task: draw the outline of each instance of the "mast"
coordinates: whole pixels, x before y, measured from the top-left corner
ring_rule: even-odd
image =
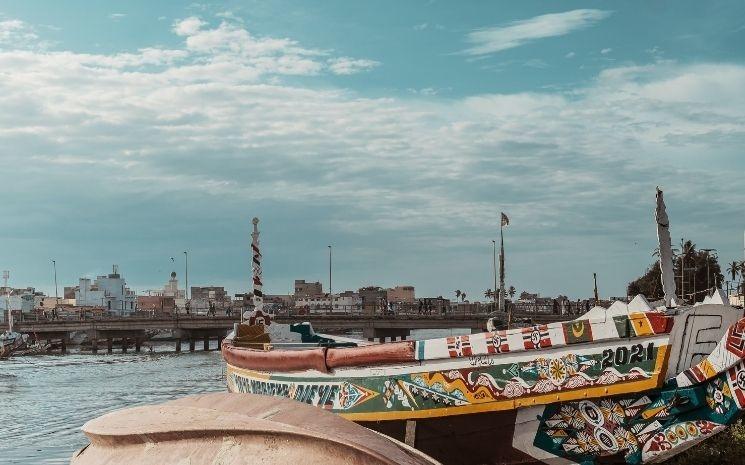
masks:
[[[673,257],[670,233],[669,230],[669,222],[663,197],[663,193],[658,187],[656,191],[656,209],[655,216],[657,227],[657,232],[659,247],[659,260],[661,272],[661,279],[663,288],[665,305],[667,307],[672,307],[677,306],[676,297],[676,287],[674,279]]]
[[[252,239],[251,247],[253,256],[252,259],[253,283],[253,296],[254,312],[262,311],[263,309],[262,275],[261,260],[262,256],[259,247],[259,232],[258,228],[259,218],[254,217],[252,221],[253,227],[253,231],[251,235]]]
[[[505,311],[505,258],[503,234],[503,230],[505,226],[509,225],[509,219],[502,211],[501,215],[500,226],[500,256],[499,269],[500,273],[499,294],[499,311]],[[511,312],[508,316],[508,329],[511,322]]]

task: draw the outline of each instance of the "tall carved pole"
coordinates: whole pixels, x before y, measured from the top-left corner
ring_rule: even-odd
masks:
[[[663,192],[657,187],[656,196],[656,206],[655,217],[657,225],[657,231],[659,246],[659,260],[661,272],[661,278],[664,295],[665,306],[669,307],[676,306],[676,287],[674,277],[674,273],[672,247],[669,229],[669,222],[663,197]]]
[[[259,247],[259,232],[258,228],[259,218],[254,217],[252,221],[253,225],[252,240],[251,248],[252,248],[253,294],[254,311],[257,312],[263,310],[262,274],[261,261],[262,256]]]

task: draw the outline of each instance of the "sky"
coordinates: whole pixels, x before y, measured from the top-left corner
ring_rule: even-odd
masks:
[[[493,240],[498,240],[500,211],[511,219],[504,232],[508,286],[548,295],[591,296],[595,271],[601,296],[624,296],[627,283],[645,271],[657,242],[653,214],[656,185],[664,189],[674,243],[682,237],[718,251],[721,263],[742,258],[745,212],[745,3],[738,1],[578,1],[556,2],[334,1],[116,2],[0,1],[0,269],[11,271],[10,285],[54,292],[53,259],[61,288],[109,271],[115,263],[134,290],[161,288],[174,269],[182,280],[188,251],[190,285],[223,285],[233,293],[250,289],[250,219],[260,217],[265,293],[289,293],[296,278],[328,283],[328,245],[332,245],[333,291],[365,286],[415,285],[418,295],[454,297],[456,288],[477,300],[493,285]]]

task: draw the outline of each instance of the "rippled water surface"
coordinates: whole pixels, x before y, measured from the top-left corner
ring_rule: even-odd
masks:
[[[96,355],[77,354],[11,358],[0,362],[0,403],[3,419],[0,431],[0,463],[42,463],[55,464],[68,463],[73,452],[88,443],[80,428],[85,422],[112,410],[150,403],[157,403],[193,394],[225,390],[221,355],[218,351],[174,354],[172,347],[156,347],[155,353]]]
[[[78,354],[14,357],[0,362],[0,406],[3,418],[0,429],[0,464],[68,464],[74,451],[88,443],[80,428],[85,422],[112,410],[144,404],[158,403],[194,394],[225,390],[224,369],[219,351],[174,353],[173,343],[155,344],[153,353]],[[467,330],[426,330],[412,332],[412,338],[420,339],[467,333]],[[216,349],[216,342],[212,341],[212,349]],[[349,336],[361,336],[353,333]]]

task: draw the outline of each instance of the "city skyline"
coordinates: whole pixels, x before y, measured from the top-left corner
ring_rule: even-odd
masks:
[[[286,293],[296,278],[327,283],[327,245],[334,245],[334,289],[412,284],[424,295],[444,295],[459,288],[474,298],[493,286],[492,240],[498,239],[500,210],[511,218],[505,233],[507,285],[547,295],[590,296],[596,272],[601,295],[623,295],[628,282],[644,273],[657,242],[653,217],[655,186],[665,190],[674,243],[682,236],[719,253],[720,263],[743,259],[743,196],[745,92],[744,5],[736,2],[683,2],[670,9],[642,2],[444,4],[439,2],[388,3],[386,7],[342,2],[268,2],[247,7],[236,1],[215,5],[189,2],[106,4],[46,2],[0,2],[0,107],[0,159],[6,171],[0,229],[0,269],[11,270],[11,284],[54,292],[51,260],[56,260],[58,282],[74,285],[79,277],[103,274],[116,262],[134,290],[161,286],[174,269],[183,279],[183,250],[189,250],[189,283],[223,285],[232,291],[250,288],[250,219],[260,217],[265,289],[270,293]]]

